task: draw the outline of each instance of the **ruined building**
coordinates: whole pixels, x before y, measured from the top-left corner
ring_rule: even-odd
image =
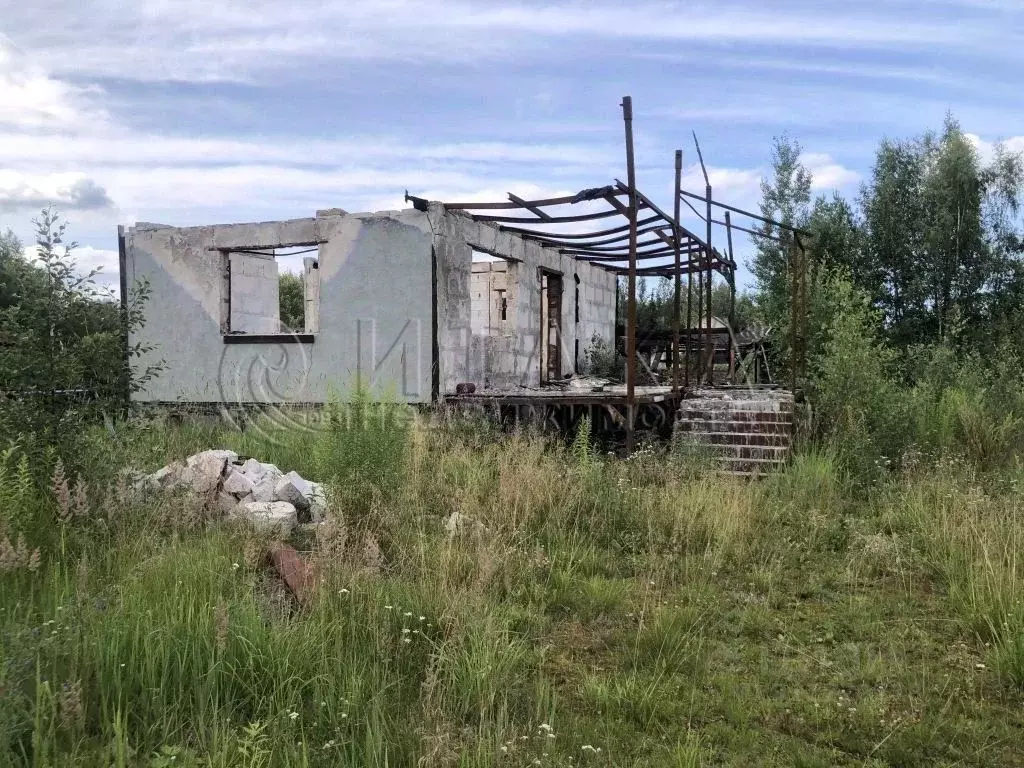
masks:
[[[129,294],[138,280],[148,281],[153,296],[146,308],[146,323],[129,341],[152,346],[151,359],[164,361],[166,371],[135,396],[138,401],[204,403],[323,402],[361,382],[380,394],[413,403],[430,403],[456,391],[457,384],[472,383],[480,390],[517,386],[535,388],[580,370],[586,348],[596,337],[611,345],[615,330],[616,272],[599,263],[589,263],[435,202],[407,210],[352,215],[337,209],[319,211],[314,217],[284,221],[180,228],[140,223],[121,232],[122,282]],[[279,260],[285,255],[302,254],[305,328],[283,329],[279,315]]]

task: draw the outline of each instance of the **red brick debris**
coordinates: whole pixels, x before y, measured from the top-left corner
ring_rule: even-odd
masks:
[[[272,561],[278,573],[301,605],[306,606],[311,599],[315,584],[315,575],[313,567],[291,546],[281,543],[277,543],[272,546],[270,554]]]

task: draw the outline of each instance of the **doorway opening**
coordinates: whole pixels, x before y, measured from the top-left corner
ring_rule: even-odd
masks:
[[[541,270],[540,274],[541,288],[540,346],[541,358],[541,384],[556,381],[562,378],[562,316],[563,276],[559,273]]]

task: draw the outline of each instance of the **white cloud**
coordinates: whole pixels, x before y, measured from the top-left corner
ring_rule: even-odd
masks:
[[[839,190],[857,184],[861,179],[861,174],[838,163],[829,154],[817,153],[804,153],[803,162],[812,175],[812,190]]]
[[[0,35],[0,128],[30,130],[36,132],[75,131],[85,124],[94,125],[107,121],[106,113],[96,106],[95,97],[100,93],[98,89],[76,87],[50,76],[33,64],[8,40]]]
[[[976,87],[984,81],[965,76],[959,72],[936,66],[900,66],[870,63],[862,60],[815,60],[805,57],[775,58],[753,55],[730,58],[725,64],[728,68],[756,71],[786,72],[796,74],[830,74],[845,78],[874,79],[890,81],[896,79],[940,85],[954,85],[962,87]],[[784,115],[791,110],[790,104],[766,102],[760,107],[753,106],[746,98],[741,104],[713,107],[688,106],[675,111],[680,117],[693,116],[721,119],[745,119],[758,118],[768,112],[771,116]],[[656,51],[639,53],[638,58],[700,66],[707,56],[699,51]]]
[[[89,246],[79,246],[72,250],[71,255],[75,270],[79,275],[84,276],[99,270],[92,279],[96,286],[101,289],[109,288],[119,292],[119,256],[116,250],[101,249]],[[35,244],[24,247],[25,256],[31,261],[35,261],[39,249]]]
[[[105,189],[90,178],[81,173],[58,173],[38,175],[28,175],[7,169],[0,169],[0,210],[13,210],[25,208],[36,209],[53,204],[64,210],[105,208],[111,205],[111,201]]]
[[[984,163],[988,163],[994,160],[996,145],[1001,142],[1003,146],[1008,152],[1024,155],[1024,136],[1017,136],[999,140],[986,140],[976,134],[970,133],[965,133],[966,137],[974,146],[978,153],[979,159]]]
[[[577,0],[540,4],[501,0],[485,3],[462,0],[439,0],[427,7],[413,0],[333,0],[218,2],[207,0],[142,0],[128,4],[106,0],[85,3],[55,2],[45,11],[36,3],[25,3],[6,13],[7,32],[39,53],[40,61],[53,72],[137,80],[256,81],[262,73],[295,70],[316,61],[374,59],[419,62],[425,59],[457,61],[523,56],[528,51],[551,52],[550,41],[635,40],[648,42],[755,43],[796,44],[842,48],[873,46],[909,48],[939,45],[976,48],[999,34],[999,30],[971,17],[949,20],[926,15],[907,16],[877,8],[874,13],[808,7],[770,8],[762,4],[712,4],[699,7],[661,0],[628,4]]]
[[[301,142],[283,138],[273,141],[261,138],[178,137],[103,128],[75,138],[73,142],[60,135],[38,135],[27,132],[0,132],[0,162],[9,166],[22,161],[68,165],[100,161],[113,164],[146,166],[154,164],[195,165],[223,165],[235,163],[274,163],[311,166],[347,165],[399,160],[408,165],[425,161],[468,164],[487,163],[551,163],[584,166],[607,161],[607,155],[596,145],[576,144],[473,142],[434,144],[396,140],[381,136],[351,137],[330,141],[303,138]]]

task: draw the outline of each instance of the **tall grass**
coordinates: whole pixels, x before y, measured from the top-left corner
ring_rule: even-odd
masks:
[[[84,507],[64,516],[59,501],[36,486],[16,449],[0,460],[1,539],[13,540],[16,560],[0,574],[0,763],[23,765],[397,766],[436,765],[622,764],[628,753],[647,764],[701,765],[705,739],[675,728],[690,720],[709,664],[708,635],[729,618],[714,609],[719,572],[738,574],[756,600],[781,600],[780,574],[818,558],[843,557],[864,510],[854,509],[836,456],[827,452],[802,454],[787,471],[759,484],[699,472],[690,458],[646,451],[624,462],[595,452],[584,429],[570,447],[524,433],[500,435],[482,423],[437,425],[406,411],[384,418],[358,402],[347,420],[337,408],[323,424],[303,430],[265,425],[240,431],[195,426],[122,428],[116,441],[97,439]],[[951,604],[983,642],[993,643],[995,664],[1011,684],[1023,684],[1017,558],[1024,526],[1014,493],[967,494],[944,469],[899,480],[876,499],[888,527],[908,537],[949,591]],[[318,570],[313,602],[298,607],[266,565],[267,541],[251,532],[217,523],[185,497],[141,497],[118,479],[117,469],[129,463],[148,469],[211,445],[229,447],[329,484],[330,519],[305,546]],[[772,616],[752,609],[737,632],[762,635]]]
[[[945,462],[941,470],[916,477],[899,496],[891,500],[896,519],[907,525],[928,565],[941,580],[958,612],[978,636],[993,646],[994,661],[1002,673],[1019,686],[1024,687],[1024,528],[1024,508],[1016,481],[1011,481],[1009,489],[985,488],[993,480],[979,476],[959,462]]]

